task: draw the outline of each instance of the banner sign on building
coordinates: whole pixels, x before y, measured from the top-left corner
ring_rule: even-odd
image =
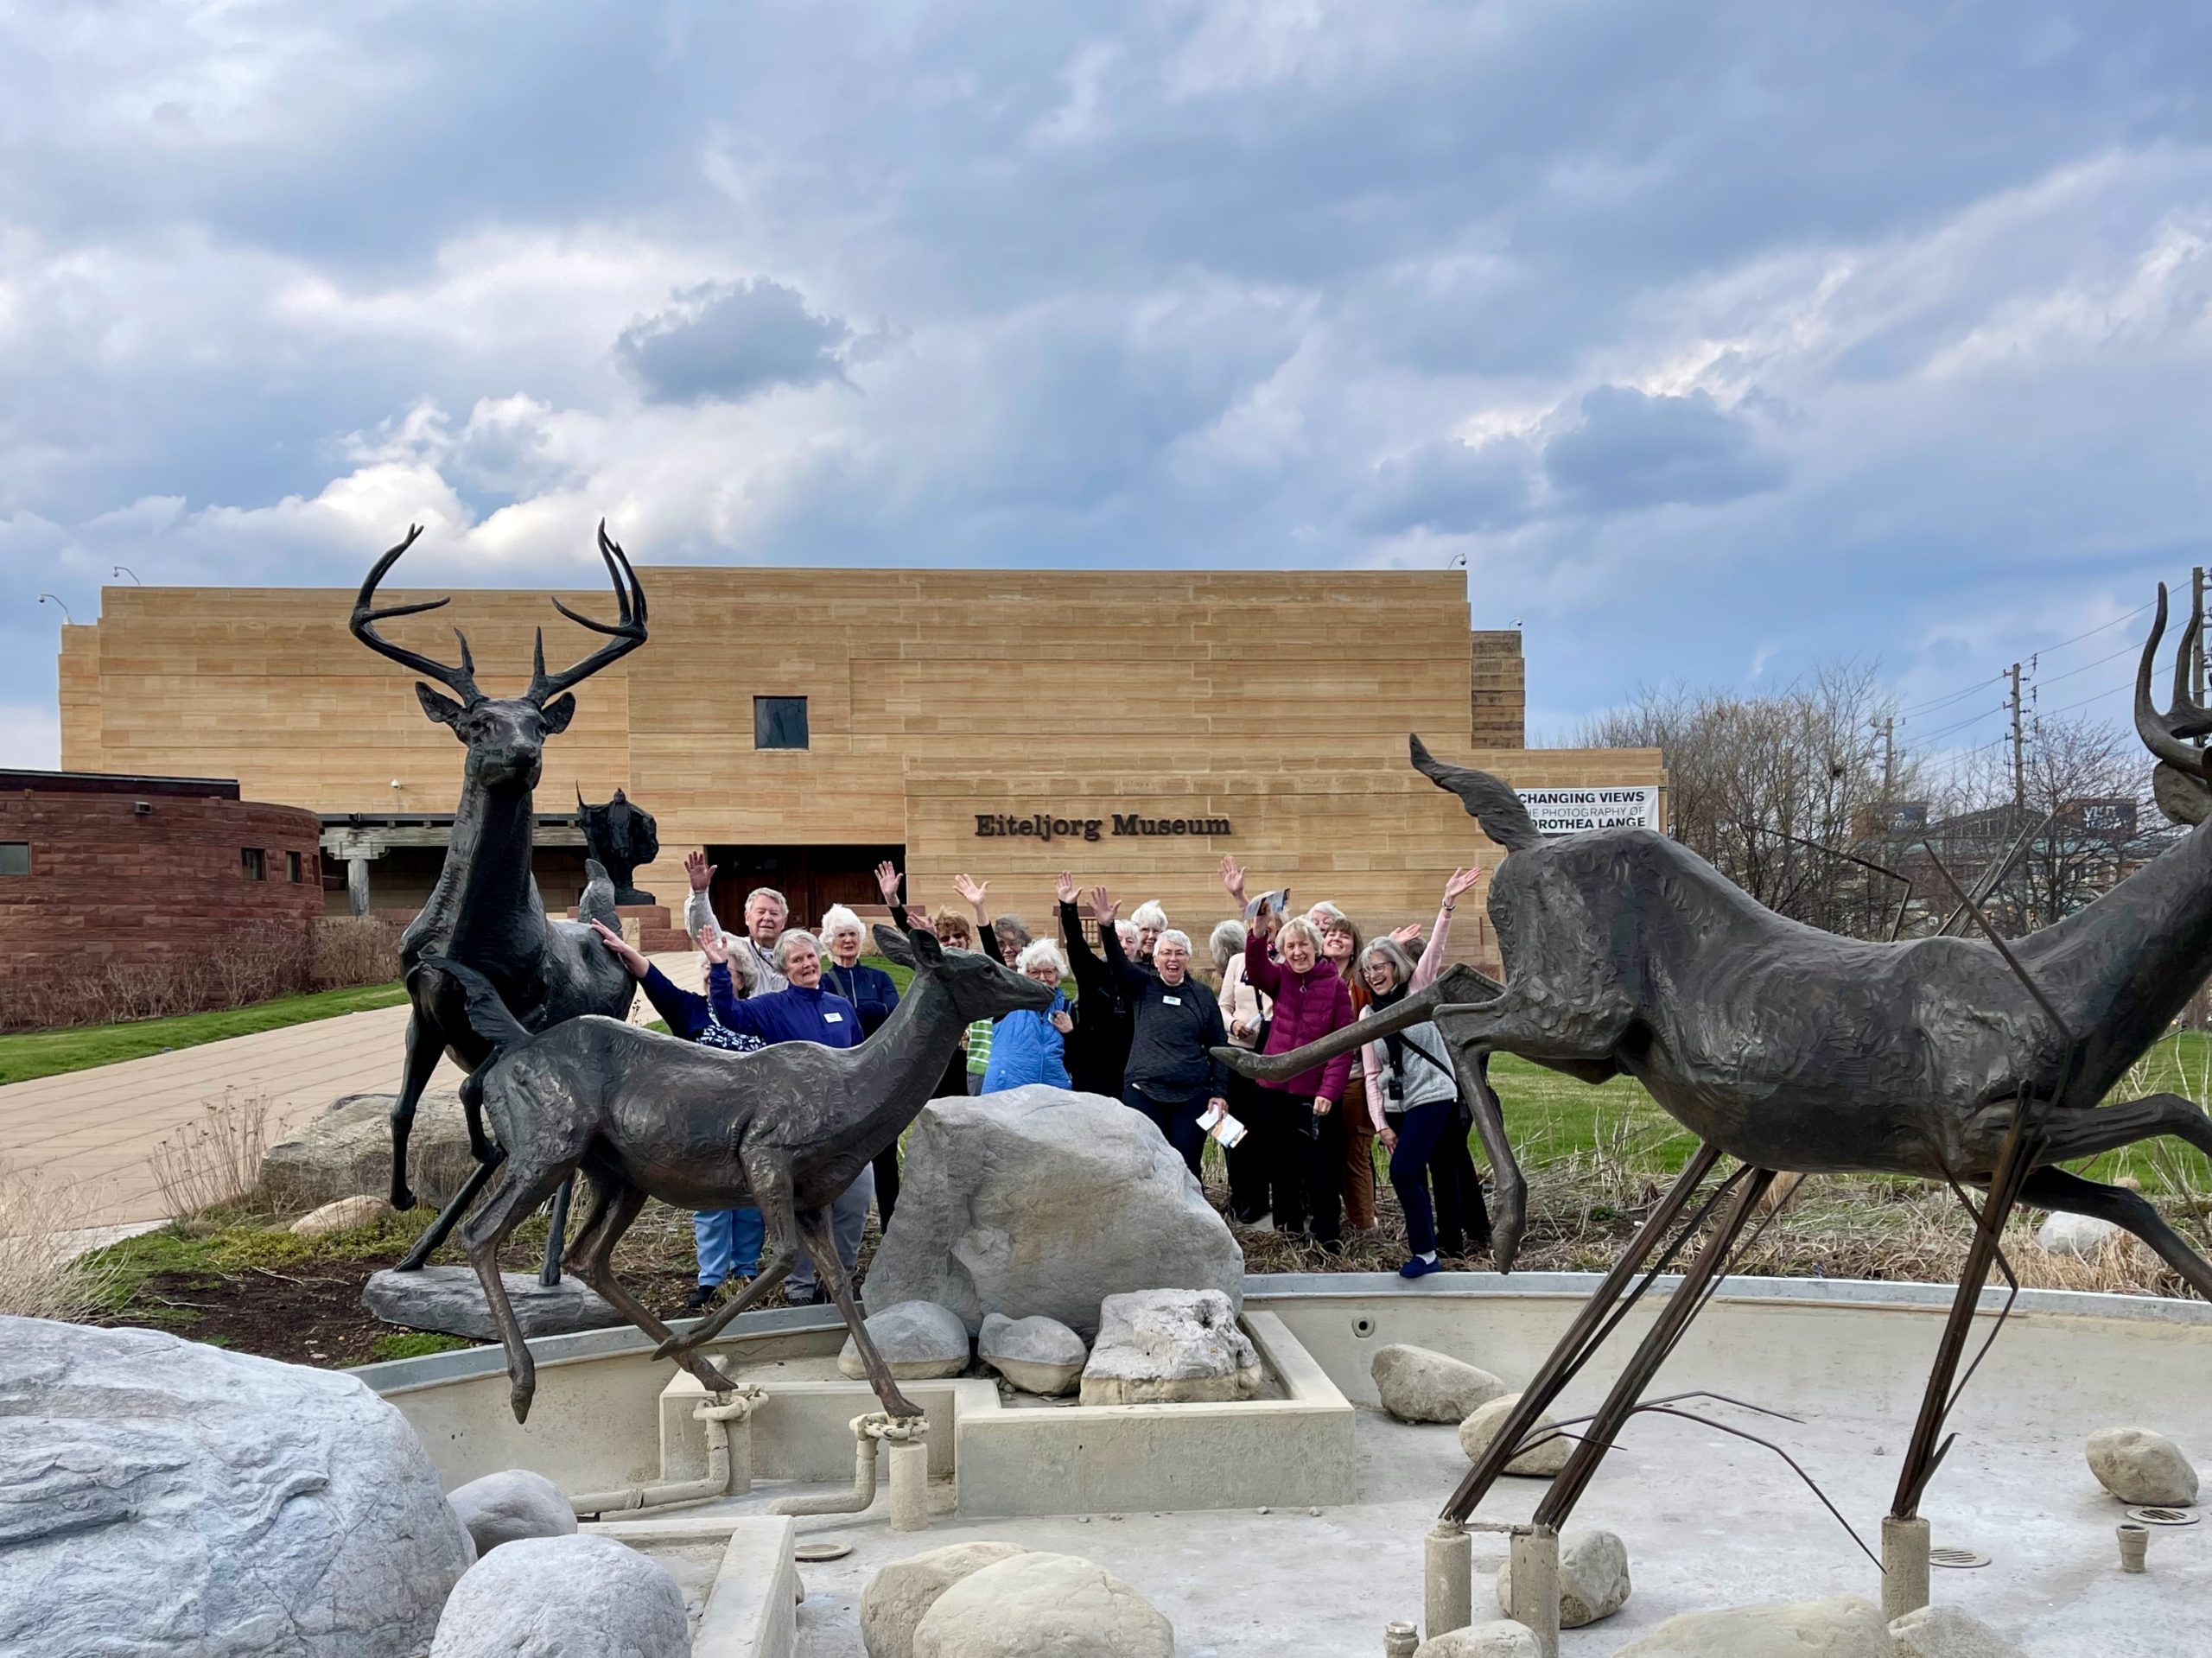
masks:
[[[1547,835],[1558,835],[1592,829],[1625,827],[1660,829],[1659,787],[1655,785],[1614,787],[1554,788],[1522,788],[1516,790],[1539,831]]]

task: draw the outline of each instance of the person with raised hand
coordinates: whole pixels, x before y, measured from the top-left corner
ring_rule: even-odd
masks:
[[[1215,996],[1188,972],[1192,949],[1188,937],[1170,928],[1157,936],[1151,970],[1129,960],[1111,925],[1119,906],[1103,886],[1092,893],[1103,956],[1132,1013],[1132,1038],[1122,1096],[1123,1102],[1145,1115],[1183,1158],[1194,1178],[1199,1174],[1206,1133],[1200,1121],[1210,1111],[1226,1109],[1228,1067],[1211,1051],[1226,1044],[1226,1032]]]
[[[1348,988],[1332,966],[1321,957],[1319,934],[1303,916],[1285,919],[1279,911],[1262,905],[1248,928],[1244,973],[1253,986],[1273,1000],[1262,1053],[1286,1053],[1351,1023],[1353,1016]],[[1350,1052],[1287,1078],[1260,1080],[1277,1105],[1286,1146],[1303,1153],[1306,1204],[1303,1228],[1310,1240],[1332,1249],[1341,1242],[1340,1195],[1345,1158],[1342,1114],[1338,1110],[1351,1067]],[[1277,1229],[1298,1230],[1284,1224],[1278,1185]],[[1270,953],[1271,943],[1281,952],[1279,962]]]

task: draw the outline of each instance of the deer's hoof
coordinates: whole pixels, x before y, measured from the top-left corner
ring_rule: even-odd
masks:
[[[417,1202],[416,1196],[409,1186],[404,1184],[395,1184],[391,1190],[390,1199],[392,1208],[398,1212],[405,1212],[416,1208]]]
[[[525,1423],[534,1399],[535,1385],[533,1380],[515,1383],[511,1389],[511,1404],[515,1419],[518,1424]]]
[[[919,1420],[925,1416],[924,1411],[895,1390],[884,1402],[887,1413],[894,1419],[907,1420]]]

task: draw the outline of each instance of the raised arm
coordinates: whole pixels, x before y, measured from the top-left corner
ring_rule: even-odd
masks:
[[[1416,966],[1408,989],[1419,992],[1431,984],[1445,966],[1447,937],[1457,900],[1479,883],[1483,871],[1478,867],[1455,870],[1446,884],[1442,902],[1428,941]]]
[[[908,912],[899,895],[903,877],[893,863],[885,861],[879,863],[874,872],[880,893],[890,912],[893,923],[902,931],[912,931]]]
[[[1093,910],[1098,926],[1100,948],[1105,964],[1116,984],[1122,988],[1141,988],[1150,975],[1127,959],[1114,924],[1118,910],[1118,901],[1112,899],[1107,890],[1102,886],[1093,889]]]
[[[708,863],[703,849],[696,848],[685,854],[684,866],[690,891],[686,902],[684,918],[686,931],[696,937],[702,928],[712,928],[719,937],[723,931],[714,914],[709,895],[709,889],[718,866]]]
[[[1268,956],[1268,946],[1281,920],[1274,912],[1262,909],[1249,924],[1244,959],[1246,978],[1257,990],[1272,997],[1279,994],[1281,980],[1281,969]]]
[[[1093,952],[1084,935],[1077,900],[1080,893],[1071,874],[1064,871],[1058,875],[1056,888],[1058,918],[1065,951],[1079,991],[1085,996],[1096,994],[1110,1000],[1115,993],[1112,977],[1103,961]]]

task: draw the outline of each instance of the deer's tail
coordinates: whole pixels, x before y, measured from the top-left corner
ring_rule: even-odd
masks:
[[[1478,770],[1451,765],[1435,760],[1416,734],[1408,739],[1413,765],[1440,787],[1459,796],[1469,815],[1476,818],[1486,836],[1510,852],[1541,846],[1544,840],[1516,792],[1499,778]]]
[[[443,974],[463,992],[469,1024],[479,1038],[497,1052],[528,1041],[532,1034],[508,1008],[491,981],[475,969],[442,956],[425,956],[417,962],[414,972]]]
[[[606,868],[596,859],[587,859],[588,881],[579,900],[578,915],[586,924],[595,919],[619,934],[622,927],[616,906],[616,890]]]

